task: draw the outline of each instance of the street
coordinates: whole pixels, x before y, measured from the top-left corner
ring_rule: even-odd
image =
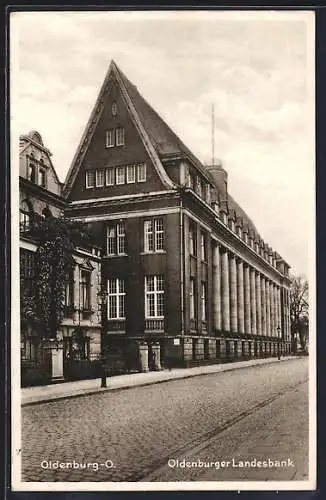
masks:
[[[205,375],[148,386],[103,393],[22,407],[22,481],[161,481],[308,480],[308,357],[296,359],[215,374]]]

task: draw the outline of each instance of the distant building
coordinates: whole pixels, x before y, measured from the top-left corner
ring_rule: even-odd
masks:
[[[103,317],[103,343],[113,349],[139,342],[160,343],[163,360],[173,364],[201,363],[207,360],[275,355],[279,346],[284,354],[290,351],[289,280],[289,265],[261,238],[255,225],[228,192],[227,174],[221,164],[204,166],[193,154],[146,101],[113,61],[98,97],[64,184],[63,193],[67,201],[66,216],[90,223],[94,237],[103,250],[102,281],[106,289],[107,308]]]
[[[33,322],[22,318],[21,327],[21,346],[22,380],[23,384],[36,383],[54,378],[87,376],[88,367],[84,364],[83,373],[77,373],[72,361],[91,361],[99,357],[101,347],[100,272],[101,260],[99,247],[89,247],[87,248],[77,248],[73,255],[75,265],[72,273],[67,278],[65,285],[65,312],[61,327],[57,334],[57,342],[52,343],[57,349],[51,350],[51,344],[44,341],[42,333]],[[62,217],[67,204],[61,193],[62,187],[51,161],[51,152],[44,146],[40,133],[33,131],[20,137],[20,175],[19,179],[20,213],[20,266],[21,292],[35,301],[35,258],[37,247],[37,242],[31,231],[41,217]]]

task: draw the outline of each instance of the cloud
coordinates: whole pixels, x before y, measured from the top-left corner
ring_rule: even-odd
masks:
[[[314,147],[310,117],[313,104],[308,98],[307,87],[312,77],[307,71],[306,26],[302,19],[290,21],[265,19],[258,21],[240,13],[231,21],[214,13],[177,16],[171,13],[137,12],[37,13],[14,15],[11,31],[19,34],[19,70],[18,75],[19,99],[15,124],[21,134],[33,129],[39,130],[50,150],[60,179],[64,179],[110,62],[113,58],[128,77],[194,153],[204,162],[211,161],[211,105],[215,105],[215,150],[229,172],[229,182],[231,193],[254,220],[263,237],[303,273],[307,267],[307,237],[302,227],[309,222],[307,206],[312,206],[313,189]]]

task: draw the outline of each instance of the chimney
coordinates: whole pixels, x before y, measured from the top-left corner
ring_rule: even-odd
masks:
[[[222,163],[218,160],[215,164],[211,165],[207,165],[205,166],[207,170],[211,175],[216,186],[220,194],[220,200],[222,201],[226,201],[227,199],[227,188],[228,176],[226,170],[222,167]]]

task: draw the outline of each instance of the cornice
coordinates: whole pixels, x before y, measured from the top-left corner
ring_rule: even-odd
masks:
[[[19,185],[27,191],[32,194],[36,196],[43,201],[48,202],[50,201],[58,207],[64,209],[67,205],[67,201],[61,196],[51,192],[36,184],[22,177],[19,177]]]

